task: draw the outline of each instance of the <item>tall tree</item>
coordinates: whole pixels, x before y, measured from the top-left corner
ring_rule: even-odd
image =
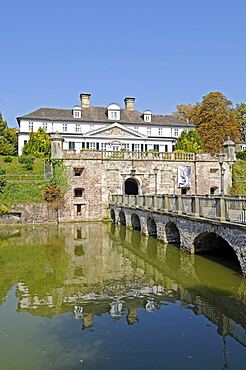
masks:
[[[49,135],[47,134],[43,128],[39,127],[38,131],[36,132],[30,132],[28,142],[24,145],[23,152],[24,155],[32,155],[37,158],[41,158],[50,159],[51,155],[51,143]]]
[[[186,152],[191,153],[203,152],[202,147],[200,136],[198,132],[194,129],[188,131],[184,130],[183,130],[181,134],[177,140],[175,146],[174,150],[182,150]]]
[[[17,153],[17,139],[16,130],[8,127],[7,122],[3,120],[1,112],[0,113],[0,155],[16,155]]]
[[[191,123],[196,124],[196,116],[198,112],[200,103],[195,104],[197,105],[185,104],[181,104],[176,106],[176,110],[172,115],[188,123]]]
[[[246,103],[239,103],[241,104],[236,104],[236,108],[234,110],[235,118],[239,126],[240,135],[240,139],[243,141],[246,141]]]
[[[233,111],[232,102],[225,97],[221,92],[212,92],[207,95],[203,97],[203,100],[200,105],[198,113],[196,117],[197,130],[201,136],[202,144],[204,151],[208,152],[213,154],[218,152],[222,147],[225,140],[229,137],[233,140],[237,139],[239,136],[239,131],[237,122]]]

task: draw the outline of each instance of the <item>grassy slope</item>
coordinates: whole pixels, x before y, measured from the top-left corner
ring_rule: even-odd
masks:
[[[23,183],[21,182],[17,183],[11,182],[7,182],[7,183],[3,190],[0,194],[0,204],[5,204],[9,205],[17,203],[25,203],[40,202],[44,202],[43,195],[43,188],[48,184],[45,182],[33,182]],[[0,169],[4,169],[6,173],[6,178],[9,179],[8,174],[12,175],[16,175],[16,179],[11,175],[11,179],[19,180],[19,174],[36,175],[43,175],[44,171],[44,163],[42,159],[34,159],[33,170],[28,171],[20,164],[17,157],[12,157],[12,162],[8,163],[4,163],[4,156],[0,156]],[[28,175],[26,178],[28,179]]]

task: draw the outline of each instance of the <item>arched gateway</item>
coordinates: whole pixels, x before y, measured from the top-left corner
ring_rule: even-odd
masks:
[[[130,195],[138,195],[138,183],[136,179],[132,178],[128,178],[125,182],[125,194]]]

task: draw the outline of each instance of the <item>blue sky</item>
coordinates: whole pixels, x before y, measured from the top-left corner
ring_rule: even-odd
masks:
[[[79,93],[91,93],[91,104],[97,106],[107,106],[114,101],[123,107],[125,97],[136,97],[135,108],[141,111],[149,109],[155,114],[171,114],[178,104],[194,104],[211,91],[220,91],[235,103],[246,102],[246,24],[245,20],[246,0],[132,0],[0,0],[1,23],[0,42],[1,51],[0,66],[0,111],[10,127],[17,127],[16,117],[26,114],[41,107],[63,108],[68,109],[79,103]]]

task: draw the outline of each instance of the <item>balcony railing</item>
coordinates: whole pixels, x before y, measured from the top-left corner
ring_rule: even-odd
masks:
[[[193,217],[222,221],[226,221],[246,225],[246,198],[244,197],[239,198],[226,196],[227,197],[215,196],[216,197],[208,196],[202,196],[192,195],[190,196],[182,195],[118,195],[110,195],[109,204],[116,204],[122,206],[130,207],[138,209],[143,209],[153,211],[159,211],[165,213],[173,213],[187,215]]]

